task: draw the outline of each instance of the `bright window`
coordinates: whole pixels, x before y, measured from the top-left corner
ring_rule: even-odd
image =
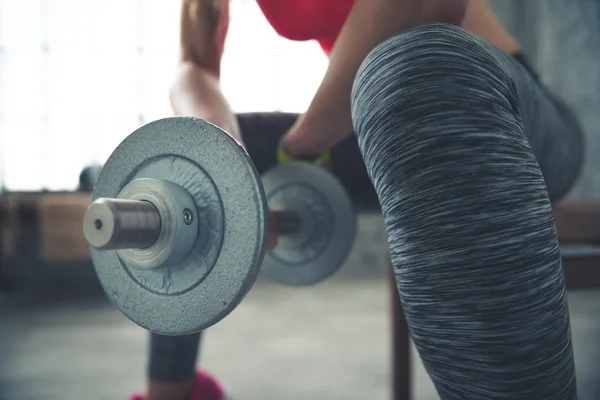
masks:
[[[79,173],[86,164],[104,162],[120,141],[141,124],[172,114],[168,99],[168,87],[173,75],[178,49],[180,1],[171,0],[105,0],[101,1],[69,0],[0,0],[0,163],[3,184],[10,190],[54,190],[75,189]],[[223,65],[222,87],[234,110],[238,112],[259,111],[280,111],[303,112],[310,101],[325,70],[327,61],[315,42],[292,42],[278,37],[264,18],[253,0],[231,0],[231,22]]]

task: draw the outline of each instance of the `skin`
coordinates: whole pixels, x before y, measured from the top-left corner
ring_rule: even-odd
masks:
[[[286,137],[286,148],[290,155],[299,157],[319,155],[351,134],[350,93],[355,75],[360,65],[369,52],[386,38],[397,32],[416,25],[434,22],[443,22],[460,26],[484,38],[508,54],[512,54],[521,50],[519,44],[500,23],[484,0],[357,0],[330,55],[330,62],[324,78],[306,112],[289,131]],[[243,144],[236,120],[220,89],[220,64],[229,22],[229,0],[183,0],[181,16],[180,61],[170,93],[170,101],[176,114],[201,118],[219,126]],[[194,380],[174,383],[150,381],[147,388],[148,400],[167,400],[185,399],[192,390]],[[273,249],[277,242],[276,226],[269,224],[269,249]]]

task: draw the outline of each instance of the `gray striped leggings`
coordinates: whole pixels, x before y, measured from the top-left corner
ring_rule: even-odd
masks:
[[[404,31],[383,42],[366,58],[356,78],[352,98],[353,121],[359,147],[382,207],[397,284],[413,340],[442,400],[468,400],[576,400],[577,396],[566,292],[557,237],[550,203],[567,193],[576,179],[582,165],[583,137],[573,113],[544,89],[524,66],[473,34],[446,24],[431,24]]]

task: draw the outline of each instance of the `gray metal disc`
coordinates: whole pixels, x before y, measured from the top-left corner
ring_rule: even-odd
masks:
[[[113,152],[102,169],[93,191],[92,201],[102,197],[116,198],[125,185],[137,178],[152,178],[170,181],[184,187],[194,199],[197,206],[198,236],[194,248],[181,264],[165,266],[150,270],[141,270],[128,267],[119,257],[116,251],[90,249],[98,277],[110,300],[121,312],[138,325],[158,334],[169,335],[180,335],[198,332],[215,324],[231,312],[242,300],[256,280],[265,253],[267,213],[266,200],[257,171],[246,152],[233,138],[217,127],[200,119],[185,117],[164,118],[143,126],[132,133]]]
[[[291,209],[302,217],[302,226],[299,232],[293,235],[280,237],[276,249],[265,256],[262,273],[271,279],[280,283],[297,286],[315,284],[331,276],[343,265],[354,243],[356,235],[356,216],[350,199],[345,189],[335,177],[321,167],[302,162],[294,162],[280,165],[268,171],[261,177],[269,208],[273,210]]]

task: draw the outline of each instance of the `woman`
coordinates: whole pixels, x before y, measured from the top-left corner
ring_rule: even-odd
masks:
[[[442,399],[576,399],[576,387],[564,283],[550,203],[565,195],[575,182],[582,164],[582,134],[572,112],[542,86],[515,39],[503,27],[482,0],[256,0],[268,20],[279,34],[293,40],[318,40],[331,62],[312,103],[301,117],[277,114],[256,119],[233,115],[219,88],[220,62],[229,19],[227,1],[183,0],[181,27],[181,61],[170,98],[176,114],[197,116],[222,127],[244,144],[260,170],[259,144],[247,139],[258,130],[283,138],[278,149],[272,144],[272,157],[320,162],[328,159],[328,150],[352,140],[352,130],[383,211],[396,280],[414,343]],[[149,376],[146,399],[224,400],[222,387],[206,372],[194,372],[200,336],[166,337],[151,334]],[[276,234],[271,233],[270,249],[276,244]]]

